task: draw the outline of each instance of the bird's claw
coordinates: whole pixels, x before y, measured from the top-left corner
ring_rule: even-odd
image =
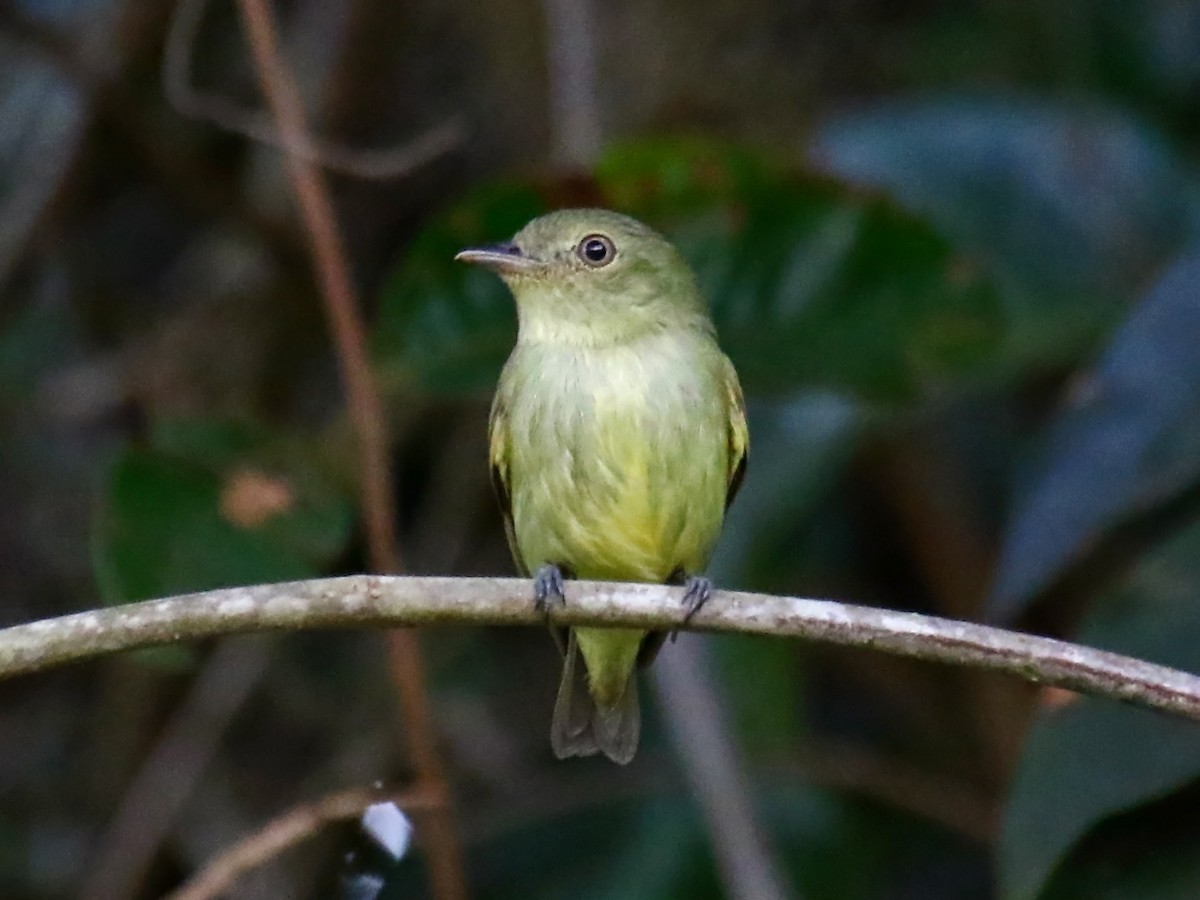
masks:
[[[553,564],[547,564],[540,567],[535,573],[533,590],[534,596],[534,606],[537,611],[545,613],[551,600],[565,605],[564,577],[560,568]]]
[[[683,603],[687,610],[684,620],[684,624],[688,623],[710,598],[713,592],[713,584],[709,578],[701,576],[690,576],[686,579]]]
[[[683,604],[685,608],[685,614],[683,620],[683,626],[688,625],[694,616],[710,598],[714,590],[711,580],[702,576],[688,576],[684,582]],[[672,629],[670,637],[673,644],[676,640],[678,635],[678,629]]]

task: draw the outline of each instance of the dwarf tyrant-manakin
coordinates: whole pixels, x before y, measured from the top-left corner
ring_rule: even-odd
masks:
[[[601,209],[570,209],[535,218],[507,243],[463,250],[456,259],[494,269],[512,291],[519,317],[517,342],[502,371],[489,418],[490,465],[513,556],[521,573],[533,576],[535,602],[563,601],[564,578],[686,584],[685,602],[697,609],[712,591],[704,571],[746,467],[748,436],[743,397],[735,369],[717,344],[715,329],[691,270],[674,246],[655,231],[627,216]],[[622,764],[634,757],[641,727],[634,670],[654,657],[663,635],[634,629],[576,628],[559,637],[565,661],[551,728],[551,745],[559,757],[601,753]]]

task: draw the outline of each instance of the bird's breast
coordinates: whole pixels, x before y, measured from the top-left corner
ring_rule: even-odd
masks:
[[[547,562],[569,565],[578,577],[663,581],[677,568],[698,572],[706,562],[723,516],[727,445],[725,415],[719,386],[702,353],[683,343],[663,341],[651,346],[607,348],[602,351],[554,348],[541,350],[540,359],[518,361],[521,372],[507,407],[513,444],[512,475],[513,520],[518,546],[530,571]]]

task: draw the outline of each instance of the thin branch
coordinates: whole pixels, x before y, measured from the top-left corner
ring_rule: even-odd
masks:
[[[938,611],[954,617],[974,618],[980,615],[995,571],[995,549],[988,543],[969,475],[963,471],[963,461],[932,435],[917,431],[892,442],[880,462],[885,499],[900,522],[898,533],[907,544]],[[972,758],[991,784],[1005,783],[1021,751],[1026,724],[1033,711],[1032,694],[1017,685],[981,677],[967,678],[964,686],[971,696],[961,723],[977,749]]]
[[[597,85],[597,49],[596,18],[593,0],[542,0],[547,29],[552,147],[556,164],[571,169],[587,169],[594,163],[601,146],[600,106]]]
[[[140,170],[146,170],[184,202],[204,214],[220,217],[254,235],[289,274],[294,267],[295,255],[291,235],[247,205],[241,194],[230,188],[226,177],[170,129],[164,128],[156,113],[147,112],[143,100],[109,71],[101,69],[63,35],[17,12],[10,3],[0,0],[0,26],[11,32],[55,67],[85,95],[95,115],[109,126],[119,141],[119,153],[130,155]]]
[[[266,863],[292,847],[314,836],[330,824],[357,818],[372,804],[391,801],[406,812],[430,809],[437,801],[416,790],[389,793],[375,788],[355,788],[331,794],[317,800],[293,807],[223,851],[210,861],[182,887],[168,895],[164,900],[208,900],[224,895],[242,876]]]
[[[687,635],[657,662],[653,682],[661,702],[661,709],[693,795],[701,807],[711,839],[712,849],[727,895],[749,900],[783,900],[801,895],[786,881],[767,838],[756,817],[743,759],[729,725],[727,713],[711,674],[711,658],[704,640],[695,635]]]
[[[290,150],[306,141],[305,113],[295,84],[281,57],[272,16],[265,0],[240,0],[240,7],[263,92],[281,130],[286,147],[285,162],[307,234],[336,349],[362,459],[360,496],[367,529],[371,545],[372,568],[378,571],[399,571],[401,567],[390,500],[394,493],[383,406],[366,357],[366,329],[361,317],[346,252],[337,228],[331,196],[318,169]]]
[[[194,680],[191,688],[129,786],[104,835],[88,869],[89,874],[80,895],[85,900],[120,900],[135,895],[165,835],[169,832],[235,716],[260,681],[270,659],[270,646],[260,640],[227,642],[218,646]]]
[[[806,734],[802,743],[784,754],[770,753],[753,758],[756,786],[767,791],[799,781],[814,787],[850,793],[944,827],[986,847],[995,839],[999,811],[995,800],[942,771],[924,771],[899,758],[878,755],[873,748],[818,734]],[[618,785],[607,769],[567,770],[573,774],[563,775],[561,769],[542,769],[535,777],[506,782],[500,795],[473,808],[470,822],[464,826],[464,839],[470,846],[514,835],[534,823],[631,800],[678,797],[683,788],[665,756],[649,748],[639,752],[637,762],[622,774]],[[654,663],[656,668],[676,653],[677,645]]]
[[[371,567],[374,572],[400,572],[403,568],[396,535],[395,485],[391,469],[385,410],[369,361],[365,328],[351,277],[349,260],[337,225],[332,199],[321,173],[312,163],[291,149],[306,144],[308,133],[304,110],[296,83],[282,56],[269,0],[238,0],[262,93],[284,139],[286,166],[306,230],[346,392],[360,457],[360,500]],[[418,636],[412,632],[394,631],[387,638],[389,661],[397,689],[411,757],[420,788],[441,801],[430,817],[426,832],[433,894],[441,900],[460,900],[467,895],[460,843],[451,818],[450,796],[430,714]]]
[[[462,117],[454,117],[400,145],[378,149],[358,149],[302,135],[290,135],[276,127],[266,112],[241,106],[228,98],[199,91],[191,85],[192,52],[206,7],[206,0],[179,0],[169,29],[163,54],[162,81],[167,100],[182,114],[210,122],[226,130],[283,150],[306,161],[340,173],[364,179],[383,180],[403,177],[426,163],[463,144],[466,139],[466,128]]]
[[[870,748],[840,739],[806,735],[803,745],[785,757],[769,757],[764,761],[765,783],[771,778],[799,778],[808,784],[856,794],[868,799],[929,820],[987,847],[995,840],[999,815],[996,801],[943,771],[923,771],[901,759],[878,755]]]
[[[79,613],[0,630],[0,679],[133,648],[252,631],[391,626],[480,625],[543,625],[546,619],[531,607],[529,581],[512,578],[357,576],[225,589]],[[1200,676],[1126,656],[1063,641],[949,619],[823,600],[721,591],[692,618],[687,629],[793,637],[883,651],[909,657],[999,671],[1040,683],[1122,700],[1200,721]],[[658,585],[576,581],[570,584],[568,603],[551,611],[554,624],[667,630],[685,628],[681,589]]]

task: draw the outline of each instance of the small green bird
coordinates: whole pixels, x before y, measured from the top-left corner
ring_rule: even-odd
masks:
[[[535,602],[563,601],[563,578],[686,584],[685,600],[693,612],[707,599],[712,586],[702,575],[747,464],[748,433],[742,392],[733,365],[718,347],[713,324],[689,267],[668,240],[632,218],[604,209],[562,210],[534,219],[507,244],[462,250],[455,258],[491,268],[506,282],[516,301],[519,325],[517,342],[502,372],[489,420],[491,470],[516,565],[525,575],[533,573]],[[557,637],[564,654],[563,674],[553,715],[551,743],[558,758],[599,753],[626,764],[635,753],[641,728],[634,669],[652,660],[664,635],[631,629],[577,628]],[[586,689],[576,670],[577,650],[586,668]]]

